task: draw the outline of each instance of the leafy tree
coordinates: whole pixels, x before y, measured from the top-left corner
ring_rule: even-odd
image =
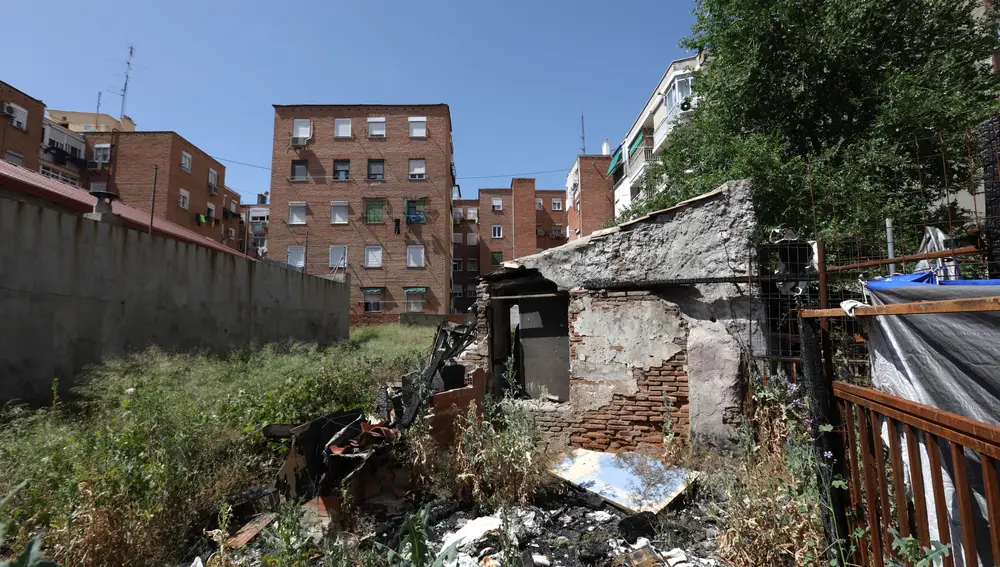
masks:
[[[902,223],[919,223],[929,215],[929,204],[942,194],[946,170],[950,190],[970,186],[966,127],[974,149],[977,124],[999,112],[1000,83],[992,70],[991,55],[1000,48],[997,15],[991,10],[983,15],[979,0],[697,0],[697,24],[681,45],[708,55],[707,65],[696,74],[694,87],[700,101],[688,120],[674,128],[659,162],[647,168],[643,195],[618,221],[667,206],[712,189],[729,179],[752,178],[758,215],[765,226],[785,226],[813,235],[812,184],[819,234],[840,230],[842,234],[877,225],[890,215]]]

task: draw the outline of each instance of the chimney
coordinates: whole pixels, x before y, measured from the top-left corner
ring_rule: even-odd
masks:
[[[600,154],[605,156],[610,155],[610,141],[607,139],[605,139],[601,147],[602,154]]]
[[[105,182],[91,183],[90,194],[96,198],[93,212],[82,215],[91,220],[113,224],[121,224],[121,217],[112,211],[112,202],[120,197],[118,193]]]

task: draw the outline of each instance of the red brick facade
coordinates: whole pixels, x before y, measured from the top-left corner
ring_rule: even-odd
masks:
[[[599,229],[602,224],[614,217],[614,204],[613,181],[605,177],[612,156],[596,155],[580,155],[574,167],[573,181],[578,185],[574,191],[572,184],[567,190],[576,195],[575,199],[568,195],[569,202],[567,209],[568,241],[586,236]]]
[[[43,122],[45,107],[43,102],[32,97],[1,81],[0,82],[0,102],[16,105],[15,116],[4,115],[4,109],[0,107],[0,158],[13,162],[35,172],[39,171],[40,153],[43,135]]]
[[[238,194],[225,187],[225,167],[175,132],[121,132],[117,133],[89,133],[85,135],[87,145],[86,154],[87,161],[95,161],[95,145],[110,144],[110,161],[102,166],[99,171],[87,171],[87,190],[96,182],[107,183],[109,189],[116,191],[124,203],[148,212],[153,204],[153,188],[154,166],[157,167],[154,216],[165,219],[233,249],[237,249],[240,237],[241,226],[239,221]],[[216,172],[214,188],[209,184],[210,168]],[[214,208],[214,218],[208,219],[210,203]],[[187,159],[184,154],[190,155],[190,172],[185,166]],[[232,203],[235,198],[238,202],[235,208]]]
[[[481,238],[479,219],[481,204],[479,199],[463,199],[454,201],[455,217],[453,239],[453,298],[455,310],[459,313],[466,313],[475,300],[476,285],[475,280],[479,277],[481,269],[480,246],[479,242]]]
[[[565,236],[566,218],[563,190],[535,190],[535,179],[513,179],[511,189],[479,189],[479,216],[480,246],[479,255],[480,273],[485,274],[496,270],[503,261],[534,254],[541,250],[558,246],[566,242],[565,237],[559,238],[553,237],[553,227],[558,225]],[[494,198],[500,198],[502,210],[493,210]],[[493,238],[495,225],[501,227],[501,238]],[[500,253],[500,262],[494,262],[494,253]],[[558,203],[561,210],[553,210],[553,200]],[[538,210],[536,199],[542,199],[542,208]],[[540,227],[543,234],[537,234]]]
[[[305,273],[350,277],[353,320],[379,319],[382,315],[366,313],[363,289],[381,289],[380,313],[400,313],[408,308],[406,291],[425,286],[423,313],[447,314],[450,308],[452,243],[452,193],[454,178],[450,112],[447,105],[394,106],[370,105],[275,105],[271,189],[271,212],[268,236],[268,257],[281,261],[289,260],[289,246],[302,251]],[[291,144],[295,119],[310,121],[309,139],[303,144]],[[408,267],[407,255],[409,247],[423,246],[423,267]],[[410,136],[410,118],[426,117],[426,136]],[[342,246],[347,246],[347,267],[331,266],[331,252],[339,254]],[[381,247],[381,267],[366,265],[366,247],[373,251]],[[410,175],[411,160],[424,160],[424,178],[416,179]],[[306,203],[304,222],[290,216],[290,204]],[[377,168],[380,163],[384,169],[383,179],[369,179],[369,167]],[[407,214],[407,203],[422,202],[421,214]],[[342,136],[334,136],[338,118],[343,126],[350,119],[350,132],[341,131]],[[293,171],[293,161],[306,164],[304,177]],[[337,173],[336,167],[349,167],[348,174]],[[341,203],[346,203],[346,217]]]

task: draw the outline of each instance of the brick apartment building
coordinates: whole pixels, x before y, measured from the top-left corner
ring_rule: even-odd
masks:
[[[34,98],[4,82],[0,82],[0,159],[26,168],[32,171],[39,171],[39,158],[43,135],[43,120],[46,108],[42,101]]]
[[[335,278],[348,277],[351,286],[352,322],[375,321],[405,312],[448,314],[451,309],[451,284],[453,226],[452,197],[455,180],[450,111],[446,104],[428,105],[275,105],[268,256],[302,268],[306,273]]]
[[[267,201],[267,194],[258,194],[255,203],[244,203],[240,205],[241,212],[245,225],[245,234],[241,237],[249,242],[249,247],[245,252],[253,258],[267,258],[268,234],[270,215],[270,206]],[[240,248],[244,249],[242,242]]]
[[[567,236],[570,241],[586,236],[599,229],[600,225],[614,217],[614,182],[605,176],[611,161],[611,155],[579,155],[567,178],[566,187],[566,212]]]
[[[152,206],[154,215],[237,250],[241,232],[238,193],[225,186],[225,167],[175,132],[126,132],[108,133],[94,132],[84,134],[87,145],[87,188],[91,190],[102,188],[117,192],[123,202],[148,212]],[[153,204],[153,188],[154,166],[157,166],[155,200]]]
[[[453,291],[456,312],[465,312],[475,301],[475,280],[479,275],[495,271],[505,261],[533,254],[565,243],[567,222],[563,190],[536,190],[534,178],[514,178],[510,188],[480,188],[478,200],[455,201],[455,258],[453,262],[456,275]],[[463,234],[465,245],[459,244],[459,234]],[[470,261],[476,271],[469,271]],[[461,281],[465,287],[459,287]]]

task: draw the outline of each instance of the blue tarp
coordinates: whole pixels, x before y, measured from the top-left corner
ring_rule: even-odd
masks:
[[[912,274],[899,274],[877,280],[870,281],[865,284],[868,289],[877,291],[914,286],[935,286],[939,285],[958,286],[982,286],[987,285],[1000,286],[1000,279],[960,280],[939,280],[933,271],[926,271]]]

